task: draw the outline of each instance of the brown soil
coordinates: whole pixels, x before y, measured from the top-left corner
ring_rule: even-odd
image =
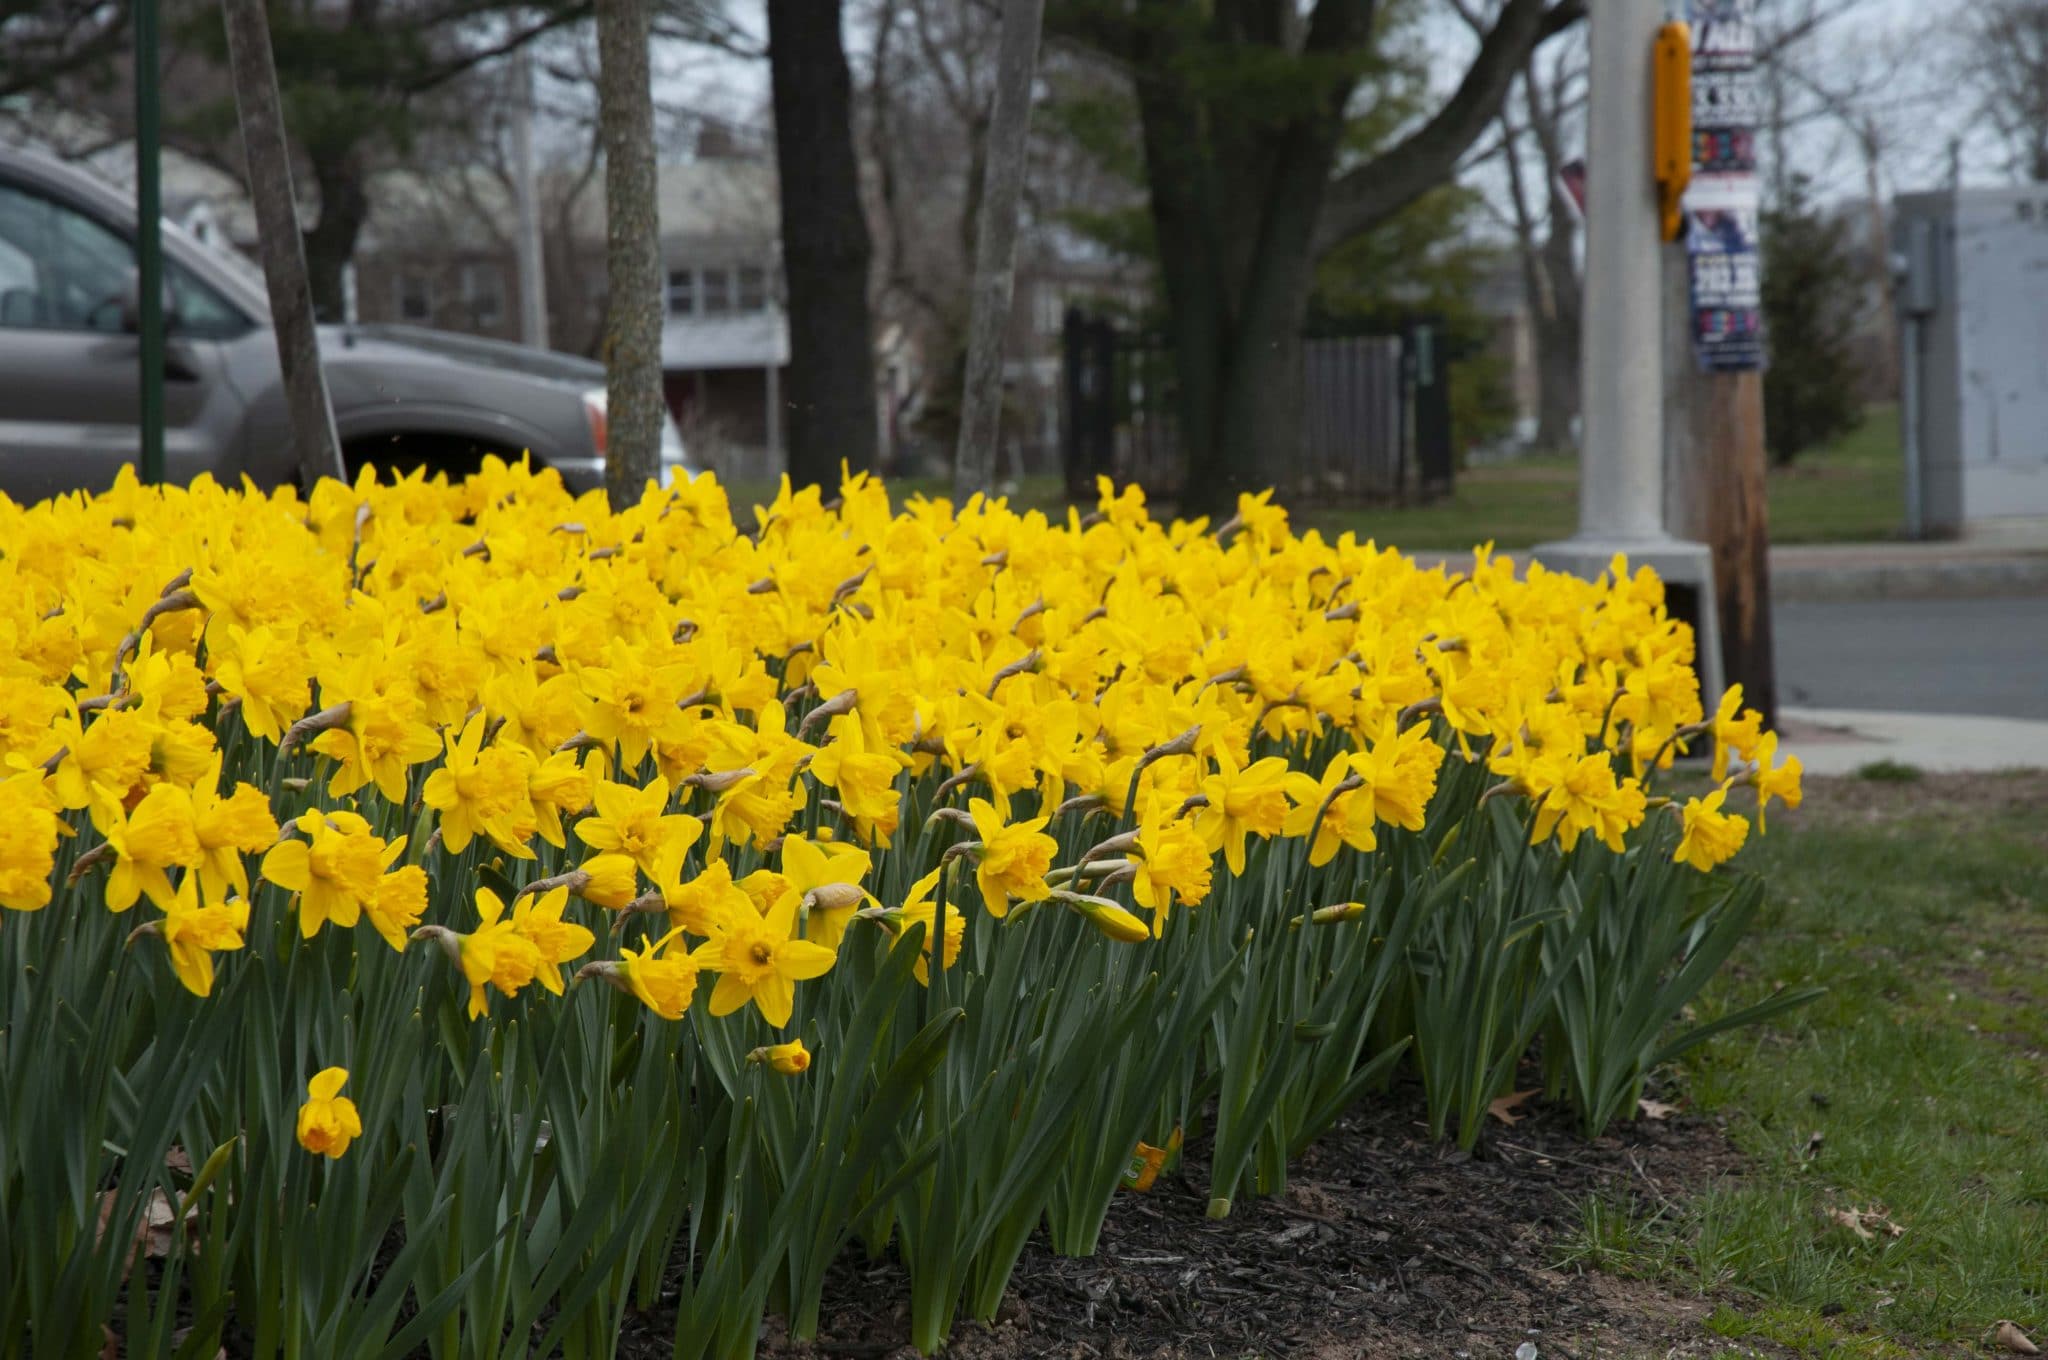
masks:
[[[1531,1103],[1515,1126],[1492,1125],[1475,1156],[1430,1141],[1416,1097],[1399,1094],[1365,1102],[1303,1157],[1284,1196],[1245,1203],[1222,1222],[1206,1219],[1206,1167],[1192,1154],[1184,1176],[1164,1179],[1147,1195],[1120,1193],[1092,1259],[1060,1259],[1035,1240],[1021,1261],[1002,1315],[992,1329],[963,1321],[946,1353],[970,1360],[1057,1356],[1069,1360],[1207,1360],[1212,1357],[1510,1357],[1526,1342],[1542,1357],[1702,1356],[1730,1351],[1700,1325],[1713,1301],[1560,1264],[1559,1242],[1592,1196],[1649,1211],[1742,1172],[1739,1158],[1715,1124],[1688,1114],[1630,1124],[1590,1144],[1579,1137],[1564,1112]],[[908,1360],[906,1281],[892,1262],[844,1268],[829,1285],[824,1333],[814,1344],[790,1343],[772,1320],[763,1354],[785,1360],[861,1357]]]
[[[2048,770],[2016,770],[2004,772],[1967,774],[1926,774],[1906,782],[1855,777],[1811,778],[1804,781],[1805,795],[1801,809],[1782,812],[1774,805],[1771,817],[1786,816],[1789,826],[1807,818],[1825,822],[1874,825],[1937,813],[1945,820],[1967,822],[1978,816],[2008,813],[2037,813],[2048,804]]]

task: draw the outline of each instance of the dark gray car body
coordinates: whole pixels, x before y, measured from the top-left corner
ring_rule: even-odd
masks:
[[[23,503],[74,489],[100,490],[138,456],[139,340],[123,322],[121,296],[133,280],[109,268],[124,247],[131,271],[135,220],[132,203],[97,179],[34,152],[0,148],[0,489]],[[458,474],[485,451],[515,457],[524,451],[558,471],[576,492],[601,485],[603,463],[591,407],[602,411],[603,367],[593,362],[521,346],[407,327],[321,327],[322,352],[338,432],[351,464],[446,466]],[[165,369],[166,473],[180,483],[206,471],[231,485],[245,473],[264,487],[295,479],[274,335],[262,281],[166,223],[163,235],[168,291],[174,303]],[[68,295],[57,297],[52,268],[24,240],[61,255]],[[682,464],[681,442],[671,430],[663,448],[668,471]],[[78,302],[102,277],[110,296],[95,305]]]

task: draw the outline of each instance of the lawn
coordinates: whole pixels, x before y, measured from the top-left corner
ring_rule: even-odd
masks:
[[[1578,484],[1576,459],[1544,455],[1460,472],[1453,495],[1427,504],[1327,510],[1296,509],[1297,524],[1334,533],[1348,530],[1412,552],[1461,552],[1489,539],[1502,549],[1521,549],[1570,536],[1577,524]],[[1903,515],[1902,467],[1896,407],[1874,406],[1860,428],[1830,446],[1802,456],[1791,468],[1772,470],[1768,481],[1773,541],[1788,544],[1884,540],[1898,535]],[[1063,491],[1057,476],[1026,477],[1009,500],[1020,509],[1039,508],[1056,517],[1064,511]],[[950,484],[940,477],[893,478],[891,488],[899,502],[913,494],[950,496]],[[742,480],[731,488],[736,507],[768,502],[776,492],[772,484]]]
[[[1303,521],[1332,531],[1351,530],[1409,550],[1462,550],[1489,539],[1504,549],[1517,549],[1569,536],[1577,523],[1577,461],[1567,457],[1532,457],[1505,464],[1471,468],[1460,472],[1452,495],[1425,505],[1329,511],[1303,517]],[[1902,465],[1896,407],[1873,407],[1862,426],[1836,443],[1802,456],[1791,468],[1773,470],[1768,478],[1772,539],[1783,544],[1879,540],[1897,536],[1903,514]]]
[[[2039,816],[2048,776],[2029,774],[1916,780],[1892,766],[1862,780],[1814,781],[1807,809],[1786,819],[1745,857],[1771,881],[1771,903],[1733,969],[1710,990],[1702,1009],[1745,1004],[1780,986],[1826,985],[1830,992],[1789,1027],[1736,1033],[1691,1056],[1678,1075],[1687,1102],[1722,1120],[1748,1164],[1744,1175],[1661,1212],[1631,1212],[1589,1201],[1581,1229],[1560,1246],[1561,1260],[1721,1299],[1706,1326],[1731,1341],[1800,1355],[1880,1357],[1983,1352],[1998,1322],[2010,1319],[2038,1343],[2048,1343],[2048,839]],[[1859,1211],[1868,1240],[1831,1215]]]

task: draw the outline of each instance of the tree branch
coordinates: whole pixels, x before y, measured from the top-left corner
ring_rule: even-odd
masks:
[[[1428,121],[1383,154],[1339,177],[1330,187],[1317,228],[1314,250],[1318,259],[1343,242],[1377,226],[1450,176],[1461,156],[1493,121],[1530,50],[1585,16],[1584,0],[1561,0],[1546,8],[1543,0],[1508,0],[1456,91]]]

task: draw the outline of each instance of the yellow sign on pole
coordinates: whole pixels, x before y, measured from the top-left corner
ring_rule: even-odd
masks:
[[[1663,239],[1678,240],[1682,222],[1681,201],[1691,179],[1694,157],[1692,70],[1692,43],[1690,26],[1681,20],[1665,24],[1658,32],[1653,59],[1653,175],[1658,186]]]

